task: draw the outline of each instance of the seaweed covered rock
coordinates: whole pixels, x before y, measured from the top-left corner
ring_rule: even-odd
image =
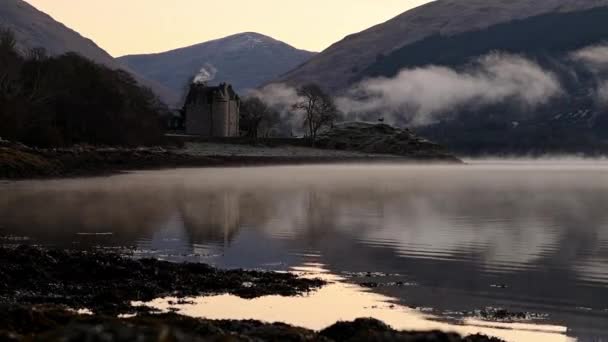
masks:
[[[430,342],[438,341],[447,342],[500,342],[500,339],[481,335],[473,335],[462,337],[455,333],[447,333],[440,331],[413,331],[409,332],[405,331],[397,331],[382,322],[375,319],[365,318],[367,319],[358,319],[352,322],[339,322],[323,330],[319,333],[320,337],[325,338],[330,341],[347,341],[351,342],[376,341]]]
[[[151,259],[136,260],[115,253],[92,251],[47,250],[33,247],[22,246],[0,248],[0,304],[60,304],[76,309],[86,308],[98,313],[114,314],[129,313],[137,310],[130,305],[132,301],[149,301],[156,298],[170,296],[185,297],[224,293],[229,293],[245,298],[252,298],[266,295],[279,295],[288,296],[302,294],[324,285],[322,280],[300,278],[292,274],[235,270],[219,270],[204,264],[192,263],[179,264]]]
[[[81,315],[53,306],[36,306],[32,307],[0,305],[0,341],[101,341],[112,342],[135,341],[271,341],[346,341],[350,342],[361,341],[390,342],[394,341],[439,342],[498,342],[502,340],[480,335],[462,337],[456,334],[436,331],[420,332],[397,331],[379,321],[372,319],[359,319],[353,322],[340,322],[320,332],[280,323],[266,323],[250,320],[211,320],[186,317],[172,313],[152,315],[148,314],[123,319],[109,316]]]
[[[320,148],[357,151],[369,153],[388,154],[402,157],[406,157],[413,160],[459,162],[459,160],[448,152],[445,148],[440,145],[427,140],[418,136],[409,129],[401,129],[385,124],[377,124],[361,122],[348,122],[339,124],[319,135],[316,142],[316,146]]]

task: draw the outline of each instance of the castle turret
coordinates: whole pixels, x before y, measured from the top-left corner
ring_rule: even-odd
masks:
[[[229,84],[223,83],[215,87],[211,87],[204,83],[193,83],[190,88],[184,107],[184,111],[186,119],[186,133],[194,135],[199,135],[205,137],[234,137],[239,136],[240,98]]]

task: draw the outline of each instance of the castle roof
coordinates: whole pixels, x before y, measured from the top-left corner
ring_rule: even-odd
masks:
[[[222,83],[216,86],[209,86],[205,83],[192,83],[189,90],[188,94],[186,98],[185,105],[198,102],[203,102],[210,103],[214,101],[221,101],[240,100],[239,96],[234,90],[231,85],[226,83]]]

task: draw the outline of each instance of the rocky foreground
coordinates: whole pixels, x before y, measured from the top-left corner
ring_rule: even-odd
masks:
[[[0,303],[17,304],[60,304],[76,309],[87,309],[99,314],[127,314],[137,311],[131,305],[132,300],[146,302],[156,298],[172,296],[183,297],[229,293],[245,298],[253,298],[266,295],[278,295],[289,296],[302,294],[322,286],[324,282],[320,280],[300,278],[292,274],[234,270],[220,270],[201,263],[187,263],[179,264],[151,259],[137,260],[109,252],[52,250],[22,246],[9,248],[0,248]]]
[[[319,332],[282,324],[271,324],[254,321],[218,321],[190,318],[171,313],[161,314],[145,307],[133,308],[130,301],[148,301],[158,297],[169,296],[180,298],[228,292],[248,299],[265,295],[299,295],[325,285],[321,280],[299,278],[293,274],[243,271],[239,270],[221,271],[203,264],[176,264],[155,260],[135,260],[111,252],[50,250],[21,246],[0,248],[0,341],[251,341],[500,341],[483,336],[471,336],[463,338],[459,335],[440,332],[399,332],[376,320],[360,319],[353,322],[341,322]],[[79,314],[75,309],[87,309],[94,314]],[[136,314],[140,315],[119,319],[119,314]]]
[[[359,319],[353,322],[339,322],[319,332],[278,323],[272,324],[255,321],[207,320],[186,317],[171,313],[154,315],[148,314],[123,319],[108,316],[90,315],[80,315],[56,306],[0,306],[0,341],[59,341],[66,342],[95,341],[114,342],[147,341],[169,342],[194,341],[369,341],[378,341],[455,342],[459,341],[474,342],[499,342],[499,339],[478,335],[469,336],[464,338],[456,334],[437,331],[427,332],[399,332],[381,322],[373,319]]]

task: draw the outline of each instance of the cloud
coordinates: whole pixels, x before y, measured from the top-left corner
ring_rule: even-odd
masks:
[[[256,89],[250,90],[247,94],[247,96],[257,97],[272,107],[279,107],[283,108],[290,107],[301,100],[297,93],[297,90],[294,88],[281,83],[274,83],[266,86],[260,89]]]
[[[595,100],[600,104],[608,104],[608,44],[600,44],[598,45],[592,45],[576,51],[570,54],[572,59],[582,64],[595,75],[597,84],[595,91]]]
[[[383,77],[365,80],[335,99],[338,107],[349,120],[364,120],[372,116],[383,115],[389,122],[421,125],[436,121],[445,115],[467,106],[481,106],[507,102],[530,108],[546,103],[563,92],[560,82],[555,74],[544,69],[536,63],[522,57],[508,54],[493,53],[479,58],[468,69],[460,71],[445,66],[432,66],[403,70],[394,78]],[[297,122],[299,116],[292,111],[292,105],[300,100],[296,88],[283,84],[271,84],[263,88],[250,91],[247,95],[258,97],[281,112],[283,119],[289,121],[295,126],[300,126]]]
[[[293,110],[292,106],[302,100],[297,93],[296,88],[280,83],[276,83],[274,84],[270,84],[259,89],[252,89],[245,95],[248,97],[256,97],[258,98],[274,109],[279,112],[282,125],[283,125],[282,129],[284,133],[293,134],[299,134],[303,133],[303,123],[302,115],[296,111]]]
[[[365,113],[374,112],[386,114],[390,113],[408,121],[413,124],[424,124],[434,121],[441,115],[464,106],[494,104],[509,101],[528,107],[533,107],[546,103],[562,92],[560,82],[553,73],[545,70],[536,63],[522,57],[508,54],[493,53],[479,58],[468,70],[458,71],[444,66],[432,66],[403,70],[394,78],[378,78],[366,80],[354,87],[347,95],[337,99],[338,106],[346,113]]]
[[[595,45],[584,48],[571,53],[571,57],[575,60],[579,62],[584,64],[593,71],[597,72],[606,71],[608,70],[608,44],[601,44],[599,45]]]
[[[597,95],[597,99],[600,104],[607,105],[608,105],[608,81],[604,81],[603,83],[598,86]]]

